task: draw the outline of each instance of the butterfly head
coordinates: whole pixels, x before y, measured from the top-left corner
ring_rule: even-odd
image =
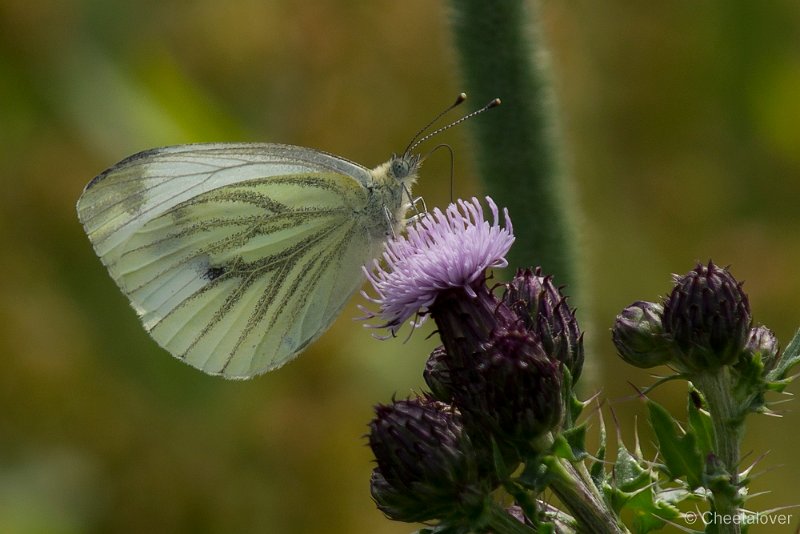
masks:
[[[462,104],[466,99],[466,94],[460,93],[454,103],[444,110],[415,134],[401,155],[394,155],[389,162],[388,174],[392,175],[396,181],[401,182],[405,185],[413,184],[416,179],[416,174],[425,156],[415,153],[415,149],[426,141],[455,126],[500,104],[500,98],[494,99],[481,108],[434,130],[430,131],[431,127],[448,112]],[[427,155],[443,146],[449,148],[449,145],[440,145],[425,154]]]
[[[416,180],[417,176],[417,172],[422,163],[422,159],[420,155],[405,153],[400,155],[393,155],[389,162],[388,173],[396,181],[405,185],[412,185]]]

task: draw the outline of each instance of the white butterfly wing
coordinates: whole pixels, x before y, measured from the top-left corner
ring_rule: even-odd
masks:
[[[369,170],[340,158],[301,147],[263,144],[212,144],[171,147],[145,152],[126,159],[91,181],[78,202],[78,214],[96,251],[156,342],[175,356],[208,373],[233,378],[247,378],[283,365],[325,330],[361,282],[360,266],[379,254],[382,243],[373,228],[375,221],[363,218],[368,201]]]

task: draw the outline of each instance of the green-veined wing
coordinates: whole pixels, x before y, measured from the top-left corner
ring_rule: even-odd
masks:
[[[372,171],[336,156],[306,148],[271,144],[198,144],[156,149],[129,157],[89,182],[78,203],[78,214],[95,249],[119,287],[127,295],[151,336],[173,355],[206,372],[232,378],[247,378],[283,365],[324,331],[362,281],[361,265],[378,256],[388,230],[383,208],[400,220],[405,211],[401,201],[403,183],[413,183],[417,162],[406,176],[395,176],[387,163]]]

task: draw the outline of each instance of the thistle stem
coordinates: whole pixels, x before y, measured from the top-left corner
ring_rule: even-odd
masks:
[[[707,401],[714,431],[714,452],[729,474],[731,484],[738,488],[738,466],[740,458],[740,446],[743,428],[739,409],[732,393],[733,383],[728,366],[723,366],[719,371],[702,373],[692,377],[692,381],[704,395]],[[715,511],[725,518],[731,518],[739,513],[739,495],[732,496],[722,491],[716,491],[712,488],[713,499]],[[740,525],[733,521],[726,521],[716,526],[719,534],[739,534],[741,530]]]
[[[568,509],[578,523],[577,532],[600,534],[627,534],[628,530],[618,521],[615,514],[608,508],[591,480],[584,477],[574,465],[564,459],[560,459],[548,462],[549,471],[554,477],[550,487]]]
[[[487,527],[493,532],[500,534],[534,534],[538,531],[533,527],[527,526],[511,515],[505,510],[495,503],[493,503],[488,511],[488,523]]]

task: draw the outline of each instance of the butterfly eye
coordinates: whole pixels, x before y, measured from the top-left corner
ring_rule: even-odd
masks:
[[[404,178],[409,175],[410,168],[409,164],[407,160],[397,158],[399,159],[393,159],[391,163],[391,171],[395,178],[400,179]]]

